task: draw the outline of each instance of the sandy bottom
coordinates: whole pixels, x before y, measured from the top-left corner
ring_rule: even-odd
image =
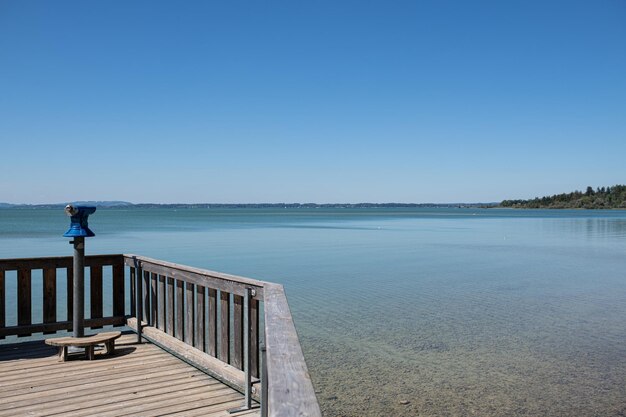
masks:
[[[356,315],[327,315],[310,313],[299,322],[300,338],[324,416],[626,416],[626,328],[619,312],[598,308],[584,319],[569,312],[562,306],[538,310],[529,305],[526,310],[508,311],[498,308],[498,314],[492,314],[490,306],[477,303],[474,308],[460,307],[464,314],[455,320],[457,312],[449,307],[446,314],[425,314],[422,318],[396,313],[392,320],[386,321],[374,310]]]
[[[423,416],[509,416],[513,415],[590,416],[615,416],[626,415],[626,369],[623,356],[601,360],[591,355],[566,359],[528,349],[511,351],[492,348],[471,350],[454,348],[443,345],[416,345],[414,351],[391,351],[377,347],[375,342],[356,348],[346,344],[325,342],[306,338],[306,355],[323,412],[325,416],[386,416],[390,415]]]

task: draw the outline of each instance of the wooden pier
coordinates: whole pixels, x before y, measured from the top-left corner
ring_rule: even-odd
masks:
[[[20,342],[26,337],[38,333],[51,334],[72,328],[72,257],[0,259],[0,339],[11,337],[0,348],[0,415],[185,415],[230,415],[226,410],[242,407],[246,410],[233,415],[286,416],[321,416],[284,291],[281,285],[166,262],[135,255],[97,255],[85,257],[86,275],[89,285],[89,311],[85,318],[86,334],[97,333],[102,326],[133,329],[134,333],[124,335],[118,342],[114,356],[96,355],[96,361],[86,361],[72,356],[68,362],[58,362],[55,348],[33,341]],[[33,304],[42,310],[42,322],[33,323]],[[65,292],[66,309],[57,308],[58,292]],[[7,323],[7,308],[16,312],[16,323]],[[41,286],[42,299],[34,301],[33,296],[35,286]],[[64,276],[65,288],[57,288],[57,276]],[[15,295],[7,294],[8,287],[16,289]],[[15,280],[15,285],[7,286],[8,280]]]
[[[44,416],[57,415],[77,417],[82,416],[147,416],[151,415],[210,416],[229,416],[227,410],[240,406],[244,399],[241,393],[202,372],[150,343],[136,344],[136,336],[126,335],[118,344],[117,353],[112,358],[96,355],[96,361],[87,361],[77,357],[65,362],[56,361],[56,349],[37,342],[0,346],[0,416]],[[260,416],[260,410],[254,409],[237,415]]]

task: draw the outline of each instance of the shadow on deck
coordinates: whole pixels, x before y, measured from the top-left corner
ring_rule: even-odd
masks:
[[[0,416],[33,416],[52,415],[75,416],[154,416],[159,415],[202,416],[230,416],[227,410],[240,406],[245,398],[242,394],[150,343],[136,344],[137,335],[124,335],[116,342],[116,353],[112,356],[99,355],[92,361],[85,360],[82,355],[71,356],[67,362],[58,362],[56,348],[45,345],[43,341],[20,343],[0,346]],[[235,414],[235,416],[260,416],[259,409]]]

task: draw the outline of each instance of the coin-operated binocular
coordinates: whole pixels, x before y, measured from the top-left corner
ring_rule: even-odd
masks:
[[[92,237],[96,235],[88,228],[88,216],[92,214],[96,211],[96,207],[88,206],[79,206],[67,205],[65,208],[65,213],[69,216],[71,216],[71,222],[70,227],[67,232],[62,236],[66,237]]]
[[[84,277],[85,249],[84,238],[96,236],[88,227],[88,217],[96,211],[96,207],[88,206],[79,206],[67,205],[64,212],[71,217],[70,229],[62,236],[74,238],[69,243],[74,246],[73,261],[73,333],[74,337],[84,337]]]

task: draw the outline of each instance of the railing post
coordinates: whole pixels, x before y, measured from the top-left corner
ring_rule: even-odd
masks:
[[[0,328],[4,328],[6,324],[5,319],[5,304],[6,306],[5,297],[5,271],[0,269]],[[0,335],[0,340],[6,338],[2,335]]]
[[[251,330],[251,310],[252,288],[246,288],[244,295],[244,321],[243,325],[244,363],[244,368],[245,378],[244,382],[245,386],[245,401],[243,406],[228,410],[230,414],[249,410],[253,408],[252,403],[252,391],[251,368],[250,340]]]
[[[267,417],[268,413],[268,379],[267,370],[266,351],[266,347],[264,343],[261,347],[261,362],[262,360],[261,369],[261,417]]]
[[[252,396],[251,365],[250,345],[251,325],[250,315],[251,313],[251,294],[252,290],[247,287],[244,296],[244,366],[246,390],[245,391],[245,407],[250,410],[251,406]]]
[[[141,266],[138,260],[135,258],[134,260],[136,281],[135,302],[136,306],[135,310],[136,314],[137,328],[137,343],[141,343],[142,339],[142,330],[143,308],[142,285],[143,278],[143,274]]]

